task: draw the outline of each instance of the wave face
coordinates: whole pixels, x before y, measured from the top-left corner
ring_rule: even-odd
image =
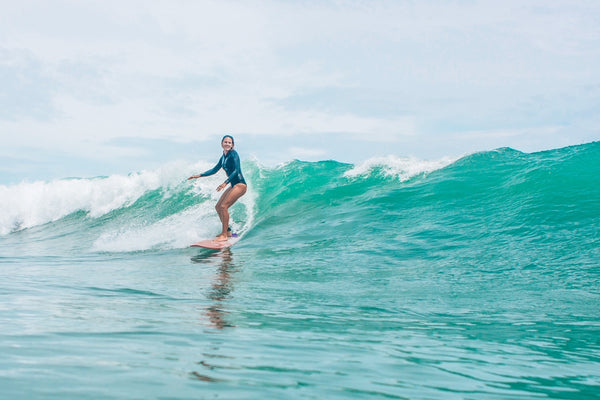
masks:
[[[472,257],[491,257],[488,251],[491,247],[504,254],[543,246],[549,249],[534,256],[567,258],[593,251],[598,240],[600,185],[600,143],[584,145],[531,154],[527,154],[507,148],[473,154],[457,160],[424,161],[392,157],[368,160],[358,166],[333,161],[311,162],[295,161],[269,169],[254,162],[246,162],[244,167],[250,186],[248,193],[232,210],[232,227],[249,238],[301,247],[316,245],[340,251],[350,248],[389,254],[409,255],[414,252],[428,254],[468,248]],[[158,170],[88,179],[68,179],[0,186],[0,234],[6,237],[26,231],[39,240],[63,240],[74,248],[96,251],[130,251],[181,248],[201,237],[209,237],[219,231],[219,222],[213,207],[220,194],[214,190],[223,177],[219,175],[190,182],[186,177],[205,165],[170,164]]]

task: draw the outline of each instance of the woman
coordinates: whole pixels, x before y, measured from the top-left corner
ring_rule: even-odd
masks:
[[[217,203],[215,208],[222,223],[222,232],[214,239],[218,241],[226,241],[231,236],[231,232],[229,228],[229,213],[228,209],[242,196],[246,193],[247,185],[242,174],[239,155],[234,149],[234,141],[233,137],[229,135],[225,135],[222,139],[221,145],[223,149],[223,154],[215,167],[201,174],[191,176],[187,180],[213,175],[223,167],[228,177],[226,181],[217,187],[217,191],[222,191],[228,184],[232,184],[225,191]]]

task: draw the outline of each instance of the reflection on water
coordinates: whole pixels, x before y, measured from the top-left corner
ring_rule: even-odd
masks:
[[[233,290],[233,285],[230,278],[237,268],[233,262],[233,254],[229,248],[218,251],[209,251],[199,254],[191,259],[193,263],[200,263],[212,265],[217,265],[217,270],[209,291],[206,296],[212,302],[206,309],[205,315],[210,326],[218,329],[222,329],[234,326],[226,320],[227,313],[225,303]]]
[[[237,268],[233,261],[233,254],[229,248],[218,251],[204,251],[191,259],[193,263],[206,264],[212,266],[216,266],[216,271],[207,295],[210,304],[205,308],[204,319],[210,327],[221,331],[225,328],[234,327],[234,325],[227,321],[226,317],[228,313],[226,309],[226,301],[229,299],[234,288],[231,277],[236,272]],[[221,380],[197,371],[192,371],[189,376],[193,379],[205,382],[220,382]],[[203,354],[207,357],[212,358],[223,358],[224,356],[218,354],[220,345],[215,344],[210,354]],[[218,367],[203,360],[197,363],[209,372]]]

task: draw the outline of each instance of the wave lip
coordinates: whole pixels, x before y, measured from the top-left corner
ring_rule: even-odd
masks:
[[[407,158],[403,158],[392,155],[385,157],[377,157],[369,159],[355,166],[351,169],[345,172],[344,176],[348,177],[369,176],[376,171],[388,177],[395,177],[403,182],[420,175],[429,173],[444,168],[457,160],[457,158],[445,157],[441,159],[431,161],[418,159],[413,157]]]

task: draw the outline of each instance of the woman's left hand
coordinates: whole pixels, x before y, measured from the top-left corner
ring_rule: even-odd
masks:
[[[227,183],[223,183],[217,187],[217,191],[220,191],[224,189],[227,185]]]

